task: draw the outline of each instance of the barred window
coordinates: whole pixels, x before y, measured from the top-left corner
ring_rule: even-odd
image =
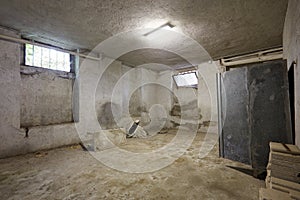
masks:
[[[58,70],[68,72],[70,72],[71,64],[71,58],[70,54],[58,51],[53,49],[37,46],[38,45],[25,44],[25,65],[37,67],[40,67],[54,70]]]

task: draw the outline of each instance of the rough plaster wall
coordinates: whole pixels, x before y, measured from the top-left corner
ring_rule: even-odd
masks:
[[[199,77],[198,89],[186,87],[177,87],[172,77],[174,71],[168,70],[165,71],[158,74],[157,82],[163,85],[168,86],[172,88],[172,92],[167,94],[166,90],[161,87],[157,87],[156,90],[157,98],[156,102],[164,106],[169,115],[171,110],[172,112],[171,116],[168,115],[169,119],[171,117],[174,122],[177,121],[177,114],[180,114],[178,109],[180,106],[184,108],[186,117],[193,116],[198,116],[199,122],[202,123],[205,121],[211,121],[217,118],[212,118],[212,106],[217,106],[210,94],[215,92],[214,88],[209,91],[206,83],[201,75],[197,76]],[[210,78],[209,80],[215,82],[214,77],[215,79],[215,75],[212,71],[208,70],[203,74],[209,74]],[[182,99],[182,105],[178,105],[178,99]],[[216,112],[214,115],[216,116]]]
[[[216,122],[217,120],[217,106],[216,93],[217,95],[216,86],[216,75],[217,69],[215,69],[216,64],[212,63],[203,63],[198,66],[198,86],[197,90],[190,88],[182,88],[184,87],[178,88],[174,87],[174,89],[178,95],[182,96],[185,102],[184,104],[188,105],[192,103],[192,100],[196,101],[198,110],[198,116],[201,123],[209,121]],[[195,112],[190,114],[195,115]]]
[[[211,121],[216,122],[217,120],[217,101],[216,97],[217,95],[216,74],[218,70],[216,68],[217,64],[215,63],[203,63],[198,66],[198,106],[201,111],[201,113],[202,117],[201,122],[207,121]]]
[[[21,80],[19,71],[20,71],[19,61],[20,47],[17,43],[12,43],[0,40],[0,95],[0,108],[1,112],[0,119],[0,125],[3,129],[3,126],[11,126],[16,128],[20,127],[20,91],[19,85]],[[13,32],[0,28],[0,33],[3,34],[9,35],[13,37],[18,37],[18,35]],[[2,129],[2,133],[6,130]]]
[[[96,94],[97,88],[97,84],[96,84],[99,79],[99,73],[104,73],[104,68],[100,65],[99,61],[97,61],[86,59],[80,59],[81,65],[80,63],[79,80],[79,119],[80,131],[82,134],[90,132],[94,132],[99,131],[99,123],[97,119],[97,110],[102,107],[97,105],[97,92]],[[103,64],[111,61],[108,59],[103,60]]]
[[[128,117],[125,112],[128,108],[130,117],[141,119],[141,124],[146,126],[151,122],[151,127],[160,127],[161,121],[166,122],[166,126],[170,127],[168,116],[171,109],[172,95],[172,90],[169,91],[165,88],[172,88],[172,77],[170,72],[159,72],[143,68],[131,68],[124,65],[121,66],[119,62],[114,62],[105,72],[97,87],[96,98],[96,106],[98,119],[103,129],[117,128],[116,120],[113,114],[113,110],[117,113],[124,112],[120,114],[122,118],[124,117]],[[113,93],[112,90],[117,90],[116,95],[112,98]],[[103,110],[103,105],[107,106]]]
[[[129,110],[130,116],[135,117],[139,117],[141,116],[141,112],[145,112],[146,110],[144,106],[143,106],[141,101],[142,97],[142,95],[141,88],[140,88],[136,90],[135,91],[131,96],[129,102]]]
[[[122,71],[123,77],[122,75],[123,99],[123,107],[127,106],[127,102],[129,102],[129,112],[130,116],[135,117],[140,117],[142,112],[145,112],[146,110],[145,106],[143,106],[142,101],[142,88],[141,84],[142,80],[141,73],[141,69],[139,68],[132,68],[125,65],[123,65],[122,67]]]
[[[148,85],[143,85],[143,80],[150,79],[155,82],[157,73],[147,69],[137,68],[131,68],[121,64],[121,62],[115,61],[106,69],[104,73],[98,84],[96,92],[96,107],[98,120],[102,128],[107,129],[113,128],[117,128],[119,126],[116,123],[118,119],[125,117],[129,117],[126,113],[127,109],[128,109],[130,117],[136,117],[141,117],[142,113],[148,112],[151,106],[155,101],[153,97],[156,89]],[[117,113],[117,117],[113,115]]]
[[[182,102],[180,106],[181,107],[181,117],[183,117],[183,113],[182,112],[185,111],[185,118],[190,118],[190,117],[194,118],[194,116],[198,116],[198,119],[202,118],[201,117],[198,105],[198,95],[197,88],[181,87],[174,87],[174,92],[177,98],[182,100],[180,101]],[[177,103],[173,104],[176,105],[176,104]]]
[[[285,22],[283,37],[284,56],[288,62],[288,69],[294,60],[297,63],[295,71],[295,141],[297,146],[300,147],[300,62],[300,7],[300,0],[289,0],[289,3],[286,17]]]
[[[142,103],[148,112],[152,105],[153,105],[157,103],[157,95],[155,95],[156,93],[156,87],[155,82],[156,84],[158,74],[157,72],[150,70],[141,68],[142,86],[141,88],[142,92]],[[144,83],[149,83],[147,82],[153,82],[154,84],[146,84]]]
[[[159,119],[160,116],[165,116],[165,114],[159,112],[163,109],[158,109],[157,104],[161,105],[166,108],[166,114],[170,109],[170,95],[163,95],[167,92],[161,85],[167,84],[171,84],[171,75],[166,80],[166,73],[159,78],[158,72],[149,69],[141,68],[131,68],[121,64],[122,62],[114,61],[104,72],[98,83],[96,91],[95,102],[96,102],[95,106],[98,120],[102,129],[118,128],[118,124],[116,122],[122,118],[127,117],[139,118],[143,117],[150,118],[149,114],[153,113],[152,120]],[[127,109],[129,112],[130,117],[126,113]]]
[[[158,101],[163,105],[167,112],[171,110],[172,109],[173,97],[172,99],[173,94],[172,93],[172,89],[174,86],[174,82],[172,77],[173,73],[172,71],[168,70],[161,72],[158,74],[157,81],[158,82],[160,86],[158,86],[157,91],[158,89],[157,94],[159,94]]]
[[[122,112],[122,97],[121,93],[116,99],[115,97],[112,101],[112,97],[113,91],[117,82],[120,78],[122,74],[122,64],[119,62],[115,61],[107,68],[103,74],[103,76],[99,78],[98,86],[96,92],[96,103],[97,117],[101,127],[105,129],[112,128],[117,128],[117,125],[114,118],[113,113],[113,112],[120,113]]]
[[[20,70],[19,61],[20,47],[17,43],[12,43],[0,40],[0,112],[1,110],[0,119],[0,158],[12,155],[20,154],[21,150],[24,145],[23,143],[25,135],[25,131],[20,129],[20,82],[21,81],[20,74]],[[3,34],[9,35],[13,37],[18,37],[18,35],[11,31],[0,28],[0,33]]]
[[[31,75],[21,75],[21,126],[26,127],[42,125],[57,124],[61,123],[72,122],[72,91],[73,83],[72,79],[68,79],[59,77],[55,74],[49,70],[45,70],[44,72]]]
[[[41,126],[30,128],[28,129],[28,133],[26,134],[24,129],[20,129],[21,92],[20,59],[20,47],[18,44],[0,40],[0,112],[1,110],[0,119],[0,158],[23,154],[30,152],[72,144],[80,142],[73,123],[48,126]],[[16,37],[19,35],[11,31],[0,28],[0,33]]]
[[[198,79],[198,105],[202,118],[201,117],[201,122],[208,121],[212,120],[211,119],[211,98],[209,93],[208,88],[203,78],[200,76]]]
[[[150,111],[151,119],[157,127],[165,128],[169,128],[172,127],[170,112],[172,108],[173,100],[174,96],[173,91],[173,80],[172,78],[173,72],[169,70],[168,70],[161,72],[157,72],[156,76],[152,76],[155,78],[155,83],[157,83],[151,86],[152,91],[150,91],[152,95],[153,106]]]

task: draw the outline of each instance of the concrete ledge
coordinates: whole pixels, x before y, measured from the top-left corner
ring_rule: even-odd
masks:
[[[26,153],[26,145],[25,130],[16,128],[11,126],[6,126],[2,125],[1,127],[0,125],[0,158],[2,158],[17,155]]]
[[[63,124],[44,126],[31,127],[28,131],[28,137],[26,137],[26,131],[23,129],[18,129],[11,127],[0,127],[1,132],[3,132],[0,136],[1,145],[0,146],[0,158],[14,156],[42,150],[55,148],[68,145],[80,143],[80,139],[75,127],[75,123],[66,123],[68,124]]]
[[[49,149],[63,146],[78,143],[80,142],[80,139],[75,127],[75,123],[68,123],[64,124],[54,125],[44,126],[40,126],[29,128],[28,136],[27,140],[28,150],[30,152],[32,152],[43,149]]]

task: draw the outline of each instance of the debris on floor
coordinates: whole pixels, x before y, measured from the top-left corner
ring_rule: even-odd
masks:
[[[168,130],[167,129],[163,129],[159,131],[158,134],[164,134],[168,133]]]
[[[70,145],[69,148],[72,149],[82,149],[82,146],[79,144],[73,144],[75,145]]]
[[[36,158],[44,157],[44,156],[48,155],[48,152],[36,152],[35,155]]]
[[[126,137],[129,138],[133,137],[134,134],[139,124],[139,120],[135,120],[131,127],[129,129],[127,133],[126,132]]]
[[[88,136],[85,140],[84,139],[81,145],[84,150],[91,151],[101,151],[107,149],[112,148],[125,142],[126,142],[126,137],[125,130],[119,129],[111,129],[109,130],[103,130],[91,133],[87,133],[87,137]]]
[[[198,159],[198,151],[207,133],[198,133],[189,149],[189,153],[182,156],[169,166],[157,171],[142,174],[134,173],[121,172],[106,166],[92,156],[89,152],[72,149],[67,147],[55,149],[47,151],[48,155],[42,158],[35,158],[34,154],[29,154],[22,156],[0,159],[0,199],[20,199],[24,200],[41,199],[137,199],[153,200],[153,199],[176,200],[188,199],[239,200],[257,200],[259,188],[263,186],[264,182],[233,169],[226,167],[228,165],[243,168],[247,167],[246,165],[225,159],[219,157],[217,144],[211,151],[208,156],[202,159]],[[145,139],[127,139],[125,143],[120,146],[122,149],[133,152],[151,152],[168,144],[176,135],[176,130],[169,130],[168,134],[158,134],[152,137]],[[185,142],[185,136],[181,139]],[[116,160],[120,156],[116,154]],[[128,158],[128,162],[133,161]],[[123,135],[126,136],[124,131]]]
[[[127,132],[126,135],[127,138],[143,138],[147,137],[147,133],[145,132],[141,126],[139,126],[140,121],[139,120],[135,120],[134,122]]]

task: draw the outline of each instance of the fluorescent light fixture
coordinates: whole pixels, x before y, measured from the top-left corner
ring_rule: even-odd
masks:
[[[169,22],[168,22],[164,24],[156,28],[155,28],[149,32],[144,34],[144,36],[147,36],[165,27],[173,28],[176,26],[174,25]]]

